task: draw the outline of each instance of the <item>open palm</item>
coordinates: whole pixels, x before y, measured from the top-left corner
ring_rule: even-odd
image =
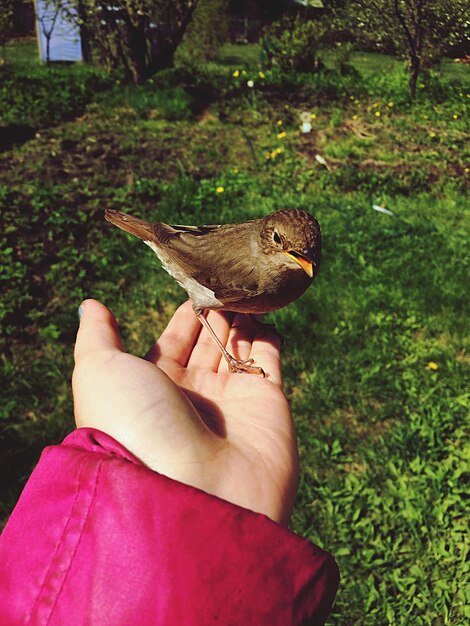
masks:
[[[281,386],[279,340],[275,333],[263,330],[243,316],[235,316],[233,320],[221,313],[209,312],[209,320],[220,340],[235,357],[243,359],[251,358],[268,373],[266,379],[253,375],[231,373],[212,339],[194,315],[189,301],[179,308],[158,340],[143,359],[124,352],[115,319],[106,307],[89,299],[84,305],[75,351],[76,364],[73,377],[76,425],[94,427],[110,434],[153,470],[247,508],[263,513],[282,523],[288,523],[296,493],[298,472],[297,448],[291,412]]]

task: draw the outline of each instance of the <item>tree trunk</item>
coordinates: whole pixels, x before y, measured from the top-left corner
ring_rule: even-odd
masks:
[[[409,94],[412,99],[415,97],[417,84],[421,69],[421,60],[420,56],[416,55],[412,55],[410,59],[409,68],[410,73],[409,84]]]
[[[83,0],[78,0],[77,5],[77,13],[79,18],[79,28],[82,54],[82,58],[84,63],[92,63],[92,52],[90,42],[90,33],[87,24],[86,17],[86,10],[84,5]]]
[[[173,67],[175,54],[178,47],[181,42],[191,20],[197,5],[196,1],[186,12],[177,26],[166,25],[174,32],[168,33],[166,37],[162,37],[160,41],[156,40],[151,43],[150,58],[146,68],[146,78],[150,77],[157,71]]]

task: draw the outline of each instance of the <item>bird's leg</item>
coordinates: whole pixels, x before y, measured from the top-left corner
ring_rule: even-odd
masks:
[[[244,361],[236,359],[231,355],[229,353],[220,341],[214,331],[205,317],[203,313],[196,313],[196,315],[203,326],[207,329],[217,345],[228,364],[229,371],[240,373],[246,372],[252,374],[256,374],[265,377],[265,372],[261,367],[253,366],[252,363],[254,362],[252,358]]]

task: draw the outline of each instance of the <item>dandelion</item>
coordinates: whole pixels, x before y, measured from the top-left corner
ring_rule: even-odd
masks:
[[[224,188],[223,186],[219,186],[216,188],[216,192],[219,194],[224,192]]]
[[[310,117],[312,119],[310,120],[315,120],[317,116],[315,115],[317,114],[312,113]]]
[[[464,171],[467,175],[470,171],[470,168],[466,167],[465,169],[464,167]]]
[[[281,154],[284,150],[283,148],[279,147],[277,149],[276,147],[276,152],[277,154]]]
[[[236,78],[239,77],[240,73],[241,72],[237,69],[233,72],[232,76]]]
[[[431,361],[427,364],[427,368],[430,370],[434,371],[438,370],[439,366],[436,362],[432,361]]]
[[[253,88],[254,86],[254,82],[253,80],[249,80],[247,81],[247,85],[249,88]]]
[[[285,138],[287,133],[284,131],[283,131],[279,133],[278,132],[277,137],[278,139],[282,139]]]
[[[271,153],[267,152],[264,155],[266,160],[269,160],[271,157]]]
[[[270,158],[273,159],[275,159],[277,155],[277,154],[276,150],[273,150],[270,154]]]
[[[261,70],[258,74],[258,76],[262,79],[266,78],[265,77],[265,75]]]
[[[432,130],[429,134],[430,139],[431,138],[434,138],[436,135],[437,134],[433,131]]]
[[[276,124],[278,125],[276,126],[281,126],[283,125],[283,121],[280,119],[279,119]]]
[[[389,101],[387,106],[390,108],[392,108],[394,105],[393,101]]]
[[[355,115],[352,116],[353,121],[354,120],[358,120],[359,118],[359,116],[355,114]]]
[[[381,116],[381,112],[379,111],[375,111],[374,115],[377,117],[380,117]]]
[[[452,116],[454,120],[457,120],[459,116],[457,115],[459,114],[455,114]]]

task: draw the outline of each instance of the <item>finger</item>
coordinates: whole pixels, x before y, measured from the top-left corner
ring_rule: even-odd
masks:
[[[265,372],[268,379],[277,384],[282,385],[281,357],[280,356],[281,336],[274,330],[268,327],[258,328],[253,341],[251,352],[249,356],[253,359],[256,366],[262,367]]]
[[[226,348],[229,353],[235,358],[242,361],[248,360],[252,349],[252,343],[257,330],[255,326],[247,315],[237,314],[234,318],[229,333]],[[223,372],[227,371],[227,365],[225,359],[222,359],[219,364],[218,371]]]
[[[87,299],[82,304],[80,308],[81,318],[74,351],[75,361],[77,362],[87,354],[102,351],[123,351],[123,345],[120,337],[117,323],[115,318],[109,309],[99,302],[92,299]]]
[[[193,367],[208,370],[213,372],[217,371],[222,354],[214,339],[208,330],[204,326],[200,333],[186,367]],[[206,318],[215,334],[223,346],[225,346],[228,338],[231,322],[231,317],[221,312],[213,311],[209,311]]]
[[[156,364],[160,356],[174,360],[184,367],[185,367],[199,335],[201,331],[201,325],[194,312],[190,299],[178,308],[160,337],[148,352],[145,358],[150,361]]]

